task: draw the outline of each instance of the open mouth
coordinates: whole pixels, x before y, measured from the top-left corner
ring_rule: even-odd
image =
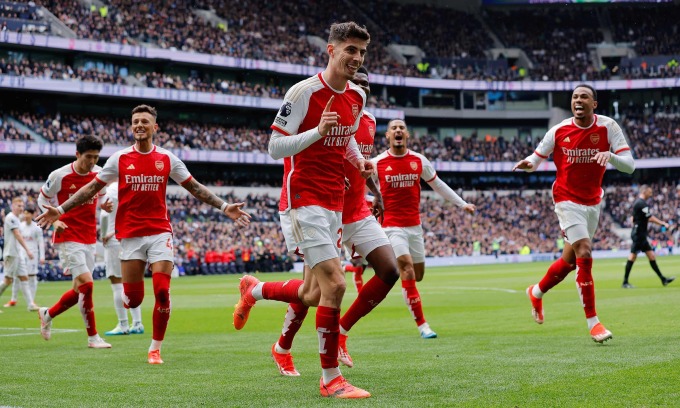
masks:
[[[580,113],[584,112],[585,109],[584,109],[583,105],[579,105],[574,105],[574,111],[578,113]]]

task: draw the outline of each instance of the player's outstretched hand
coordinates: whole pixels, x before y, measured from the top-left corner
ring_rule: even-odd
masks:
[[[52,225],[56,233],[61,233],[67,229],[68,227],[64,222],[57,220],[59,221],[55,221]]]
[[[37,216],[35,220],[38,226],[44,229],[49,228],[52,224],[58,220],[61,215],[57,208],[47,205],[44,206],[46,211],[41,214]]]
[[[476,210],[476,206],[473,204],[467,204],[463,207],[462,207],[464,211],[470,214],[474,214]]]
[[[104,211],[108,213],[111,213],[113,210],[113,202],[110,200],[104,201],[106,202],[101,203],[100,208]]]
[[[358,165],[358,169],[360,172],[363,178],[366,179],[370,177],[374,174],[375,171],[374,164],[370,161],[364,159],[360,159]]]
[[[240,209],[246,204],[244,203],[233,203],[235,204],[230,204],[225,208],[224,213],[237,224],[242,227],[245,227],[249,225],[251,216],[246,212]]]
[[[325,137],[330,131],[332,127],[337,126],[340,118],[340,115],[335,112],[331,111],[331,106],[335,96],[331,96],[328,101],[326,106],[321,116],[320,122],[318,126],[318,130],[321,135]]]
[[[528,170],[533,168],[533,163],[525,159],[526,160],[521,160],[520,162],[516,163],[512,169],[512,171],[519,170]]]
[[[605,152],[600,152],[591,158],[591,161],[596,161],[599,165],[604,166],[606,166],[609,162],[611,157],[611,153],[608,151],[603,151]]]
[[[384,203],[381,195],[375,195],[373,200],[372,207],[372,213],[381,224],[384,216]]]

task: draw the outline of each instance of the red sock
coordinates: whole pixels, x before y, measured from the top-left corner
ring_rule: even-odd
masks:
[[[79,294],[72,289],[63,294],[61,298],[48,310],[50,317],[54,318],[78,303]]]
[[[141,282],[123,283],[123,290],[124,288],[123,298],[124,308],[134,308],[140,306],[143,300],[144,296],[144,281],[139,281]]]
[[[301,303],[289,303],[281,335],[278,341],[278,345],[285,350],[290,350],[295,336],[301,327],[308,312],[309,307],[304,305]]]
[[[288,303],[293,303],[302,304],[298,296],[298,289],[305,282],[300,279],[293,279],[283,282],[264,282],[262,289],[263,299],[276,300]]]
[[[152,277],[155,299],[155,303],[152,316],[153,326],[153,332],[152,339],[158,341],[162,341],[164,338],[170,316],[171,309],[170,294],[169,292],[171,276],[164,273],[154,273]]]
[[[546,274],[543,278],[538,284],[539,288],[541,292],[546,293],[552,288],[558,284],[572,271],[577,267],[570,264],[565,261],[561,257],[553,263],[549,268]]]
[[[319,350],[322,369],[338,368],[338,346],[339,328],[340,310],[323,306],[318,306],[316,316],[316,325],[319,341]]]
[[[417,289],[415,280],[402,280],[402,291],[405,302],[415,321],[418,326],[423,325],[426,321],[423,314],[421,298]]]
[[[344,268],[345,273],[346,272],[350,272],[354,273],[355,272],[355,268],[354,266],[350,264],[346,264]]]
[[[384,299],[391,289],[393,285],[388,285],[376,275],[371,278],[366,284],[350,307],[341,318],[340,325],[344,330],[349,331],[357,321],[366,315]]]
[[[592,276],[592,258],[576,258],[576,284],[584,309],[586,317],[587,318],[595,317],[597,314],[595,308],[595,293],[594,284]]]
[[[354,283],[357,290],[357,292],[361,292],[362,289],[364,285],[363,282],[363,267],[361,266],[356,266],[354,272],[353,279],[354,277]]]
[[[88,335],[89,336],[93,336],[97,334],[94,311],[92,294],[93,290],[93,282],[86,282],[78,287],[78,291],[80,292],[78,302],[80,310]]]

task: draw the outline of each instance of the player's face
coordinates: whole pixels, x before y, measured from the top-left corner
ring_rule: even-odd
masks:
[[[89,150],[82,153],[76,152],[77,161],[76,159],[77,165],[79,170],[88,172],[92,171],[92,170],[99,160],[100,151],[96,150]]]
[[[139,112],[132,115],[132,120],[131,129],[133,133],[135,141],[143,141],[151,139],[156,131],[158,130],[158,126],[153,115],[147,112]]]
[[[338,75],[348,80],[352,80],[357,70],[363,63],[365,55],[367,51],[368,42],[357,38],[349,38],[347,41],[343,42],[329,44],[327,49],[329,54],[333,71]]]
[[[24,211],[25,204],[24,204],[23,200],[19,200],[12,202],[12,205],[11,205],[13,213],[18,216],[20,214]]]
[[[386,136],[390,147],[398,148],[405,147],[408,139],[410,135],[404,121],[400,120],[392,120],[388,125]]]
[[[593,115],[594,110],[597,106],[597,101],[594,100],[593,91],[585,87],[577,87],[572,94],[571,107],[574,117],[578,119],[588,117]]]
[[[30,225],[33,217],[33,214],[29,211],[28,210],[24,210],[22,216],[23,216],[23,220],[25,223]]]
[[[368,75],[367,75],[363,73],[357,72],[351,80],[351,82],[352,82],[358,86],[365,92],[367,96],[370,95],[370,85],[368,79]]]
[[[652,188],[648,188],[643,191],[643,195],[645,200],[649,199],[653,195],[653,191]]]

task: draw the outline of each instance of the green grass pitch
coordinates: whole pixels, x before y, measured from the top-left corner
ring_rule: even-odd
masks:
[[[173,310],[162,354],[166,364],[157,367],[145,363],[151,334],[152,287],[147,279],[143,314],[146,334],[106,338],[114,345],[110,350],[89,350],[81,318],[75,307],[55,319],[53,337],[48,343],[39,336],[37,314],[27,312],[22,297],[18,306],[0,313],[0,406],[25,407],[292,407],[303,406],[437,407],[450,406],[483,407],[635,407],[680,406],[680,280],[663,288],[643,256],[637,261],[630,279],[637,289],[620,289],[625,259],[595,260],[594,269],[598,310],[601,321],[614,333],[614,339],[601,346],[590,339],[572,275],[545,296],[545,323],[542,327],[533,322],[524,289],[544,276],[548,263],[430,268],[419,286],[426,318],[440,338],[421,340],[396,286],[383,303],[353,328],[348,343],[356,367],[341,371],[354,384],[372,392],[370,400],[342,401],[321,398],[318,389],[320,373],[317,340],[312,309],[294,344],[295,363],[302,376],[290,379],[279,375],[268,353],[281,331],[285,305],[268,301],[258,302],[245,328],[238,333],[231,325],[231,313],[236,302],[238,275],[174,278],[171,291]],[[95,282],[96,325],[102,334],[116,324],[108,280]],[[39,284],[37,303],[51,306],[71,284],[62,282]],[[659,258],[660,269],[668,276],[680,275],[680,256]],[[283,280],[301,275],[281,274],[257,274],[261,280]],[[349,282],[343,311],[357,295]],[[5,292],[0,302],[6,303],[9,292]]]

